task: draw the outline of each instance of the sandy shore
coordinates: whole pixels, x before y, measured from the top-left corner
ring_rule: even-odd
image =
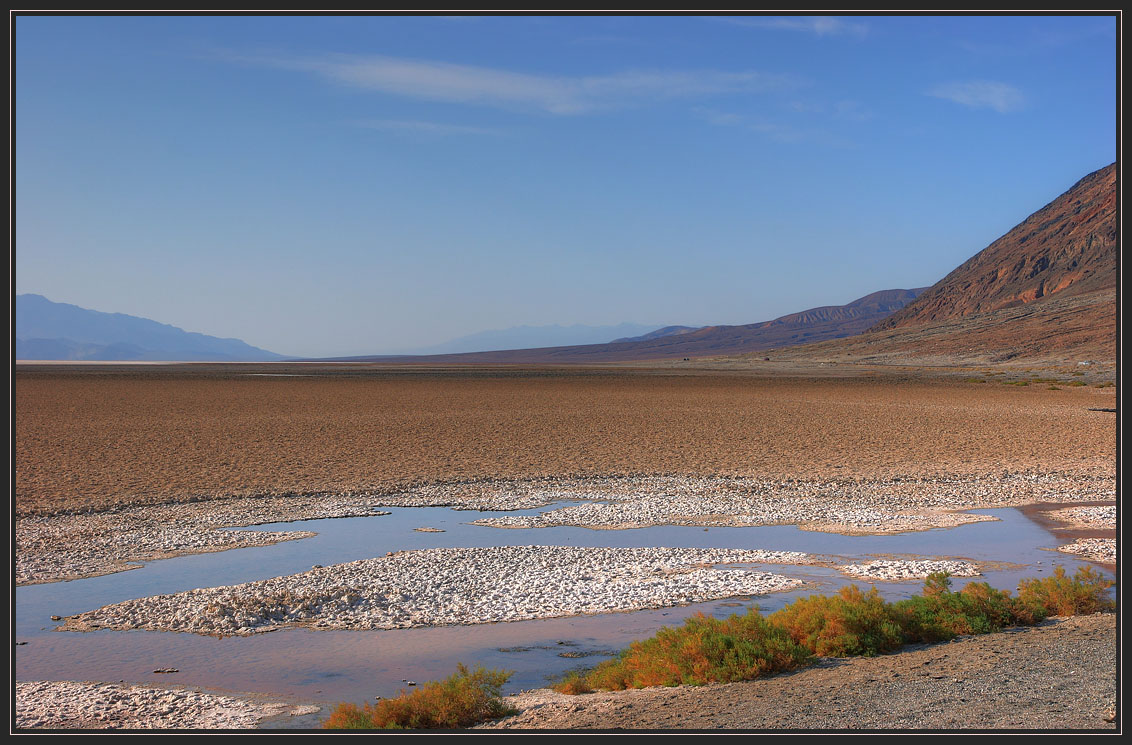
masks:
[[[17,683],[15,690],[15,727],[19,729],[240,729],[256,728],[262,719],[288,713],[295,716],[314,713],[318,708],[307,705],[299,706],[277,702],[260,702],[177,687],[153,687],[87,682],[34,681]]]
[[[1115,614],[1098,615],[1050,620],[1038,626],[973,637],[961,637],[947,644],[906,647],[904,652],[873,658],[825,659],[816,667],[751,682],[693,687],[661,688],[567,696],[544,689],[525,693],[509,700],[521,713],[482,727],[563,730],[596,729],[868,730],[1035,729],[1115,730],[1117,650]]]

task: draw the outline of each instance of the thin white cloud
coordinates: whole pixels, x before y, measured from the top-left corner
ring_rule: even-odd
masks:
[[[828,16],[805,16],[801,17],[742,17],[725,19],[728,23],[755,28],[808,32],[818,36],[830,36],[849,35],[861,37],[865,36],[869,29],[866,24]]]
[[[794,100],[788,103],[787,108],[799,114],[825,116],[835,119],[859,122],[869,121],[875,116],[872,110],[860,102],[852,100],[843,100],[830,104],[813,101]]]
[[[407,133],[442,136],[457,135],[503,135],[503,131],[498,129],[436,122],[405,120],[369,120],[356,122],[356,126],[369,129],[403,132]]]
[[[1020,109],[1025,103],[1025,97],[1019,89],[1004,83],[992,81],[971,81],[942,84],[929,91],[927,95],[947,100],[973,108],[989,108],[1001,113],[1008,113]]]
[[[841,148],[855,147],[852,142],[820,129],[808,128],[800,128],[784,122],[757,115],[745,115],[704,108],[696,108],[691,111],[695,116],[715,126],[731,127],[756,133],[777,142],[790,144],[809,143]]]
[[[707,70],[683,71],[630,71],[598,76],[549,76],[432,61],[380,56],[331,56],[298,58],[234,57],[233,61],[314,73],[339,84],[420,99],[494,106],[528,108],[564,115],[582,114],[596,110],[673,98],[709,96],[719,94],[757,92],[796,86],[799,82],[791,76],[750,71],[734,72]]]

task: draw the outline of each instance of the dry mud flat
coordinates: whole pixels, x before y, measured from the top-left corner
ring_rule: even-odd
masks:
[[[314,713],[318,707],[289,705],[281,703],[258,703],[239,698],[180,688],[160,688],[86,682],[35,681],[17,683],[15,690],[15,726],[20,729],[236,729],[255,728],[262,719],[290,712],[294,716]]]
[[[1087,409],[1113,406],[1116,389],[1020,387],[932,378],[909,371],[845,377],[803,377],[805,371],[776,370],[773,374],[660,370],[557,368],[503,369],[400,369],[358,365],[18,366],[14,378],[16,510],[21,515],[232,496],[389,492],[411,483],[616,474],[758,475],[770,479],[884,479],[1029,471],[1086,473],[1115,477],[1116,429],[1112,415]],[[308,377],[264,377],[262,373],[300,373]]]
[[[899,653],[872,658],[824,659],[816,667],[750,682],[693,687],[659,688],[568,696],[544,689],[524,693],[508,699],[521,713],[480,727],[497,728],[573,730],[594,729],[870,730],[1033,729],[1116,730],[1116,615],[1098,615],[1049,620],[1038,626],[973,637],[962,637],[946,644],[910,647]]]

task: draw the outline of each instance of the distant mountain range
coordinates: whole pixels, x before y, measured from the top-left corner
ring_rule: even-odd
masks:
[[[441,344],[411,350],[406,354],[421,355],[431,355],[558,346],[597,344],[609,342],[623,336],[657,333],[655,325],[645,325],[625,322],[617,325],[591,326],[577,324],[568,326],[559,325],[521,326],[498,330],[489,330],[457,338]],[[672,329],[685,327],[665,327]]]
[[[238,339],[215,337],[183,330],[177,327],[134,316],[96,311],[69,304],[53,302],[38,294],[16,295],[16,360],[53,360],[76,361],[114,360],[125,361],[273,361],[287,359],[281,355],[251,346]]]
[[[670,336],[675,336],[699,330],[701,327],[675,326],[666,326],[639,336],[614,339],[612,343],[647,341],[654,339]]]
[[[501,364],[539,364],[612,362],[739,354],[781,346],[844,337],[860,333],[913,300],[921,289],[878,291],[843,306],[823,306],[759,323],[736,326],[711,326],[684,331],[689,327],[670,327],[642,336],[637,339],[600,344],[580,345],[443,355],[361,357],[337,358],[342,360],[408,363]]]

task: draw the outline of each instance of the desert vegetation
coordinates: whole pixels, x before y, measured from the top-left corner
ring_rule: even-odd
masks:
[[[894,602],[884,601],[874,587],[865,592],[855,585],[844,586],[835,596],[813,595],[796,600],[765,618],[756,608],[721,620],[698,613],[679,627],[667,627],[622,651],[619,656],[588,670],[571,672],[552,687],[561,693],[574,695],[606,690],[746,681],[811,665],[820,657],[873,656],[897,651],[906,644],[943,642],[959,636],[992,633],[1008,627],[1034,625],[1051,616],[1085,615],[1113,609],[1107,590],[1115,583],[1090,567],[1079,567],[1071,577],[1059,565],[1049,577],[1023,580],[1017,595],[974,581],[953,592],[948,573],[935,573],[926,578],[922,594]],[[465,727],[514,713],[500,696],[510,672],[460,666],[452,676],[371,704],[340,703],[323,725],[328,729],[448,729]]]
[[[449,729],[467,726],[513,713],[504,703],[500,695],[502,687],[510,677],[510,672],[480,667],[472,670],[461,664],[457,672],[442,681],[432,681],[411,692],[403,690],[399,696],[359,707],[351,702],[338,705],[324,724],[325,729]]]
[[[655,686],[693,685],[748,680],[812,664],[817,657],[871,656],[896,651],[906,644],[943,642],[960,635],[986,634],[1014,626],[1035,625],[1048,617],[1089,614],[1113,608],[1106,591],[1114,584],[1096,570],[1081,566],[1071,578],[1058,566],[1050,577],[1022,581],[1017,597],[984,583],[969,583],[958,592],[952,591],[949,575],[940,572],[927,577],[922,594],[892,603],[881,598],[875,587],[867,592],[852,584],[833,596],[815,595],[798,599],[765,618],[757,609],[722,620],[696,615],[680,627],[664,628],[651,638],[634,643],[617,657],[586,671],[571,673],[553,687],[560,692],[570,694]]]

